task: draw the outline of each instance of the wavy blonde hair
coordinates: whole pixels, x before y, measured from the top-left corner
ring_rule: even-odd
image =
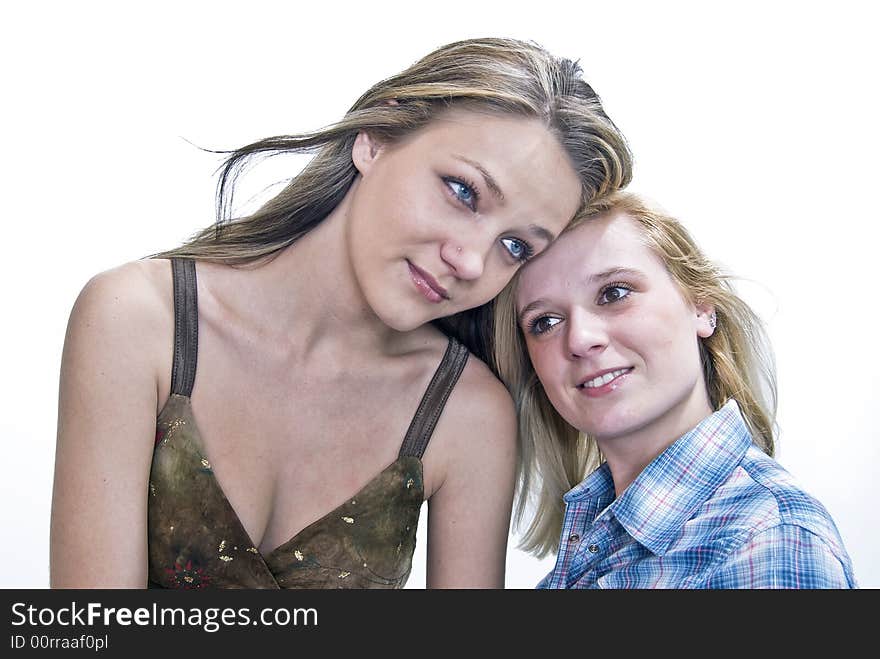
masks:
[[[398,74],[381,81],[361,96],[340,121],[315,132],[266,138],[233,151],[221,169],[217,190],[217,222],[179,247],[152,256],[166,258],[174,256],[219,261],[237,265],[272,256],[318,225],[341,202],[357,175],[351,154],[356,135],[363,130],[378,140],[392,144],[424,126],[451,107],[540,119],[559,140],[582,184],[582,207],[628,184],[632,174],[632,155],[622,134],[606,114],[597,93],[583,80],[578,62],[554,56],[535,43],[510,39],[486,38],[460,41],[442,46]],[[254,160],[286,153],[315,153],[306,166],[280,193],[248,217],[231,218],[235,181]],[[492,315],[491,304],[436,322],[440,329],[456,336],[487,362]]]
[[[716,411],[729,399],[736,399],[756,444],[769,455],[773,456],[776,407],[776,377],[773,353],[762,321],[734,289],[733,280],[708,259],[679,221],[635,194],[621,191],[595,202],[569,226],[568,231],[582,222],[614,214],[624,214],[640,228],[646,245],[661,259],[673,280],[690,302],[713,304],[718,323],[712,335],[699,341],[704,378],[711,404]],[[552,406],[530,362],[523,334],[517,323],[516,298],[518,275],[499,295],[495,303],[494,368],[515,399],[519,421],[520,458],[518,468],[515,522],[520,526],[531,503],[535,503],[535,513],[524,534],[520,547],[540,557],[557,550],[564,514],[563,495],[601,464],[603,459],[594,439],[569,425]]]

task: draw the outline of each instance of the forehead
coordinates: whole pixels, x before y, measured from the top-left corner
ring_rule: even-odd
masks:
[[[576,227],[564,233],[543,253],[524,266],[518,280],[517,295],[517,306],[521,307],[536,299],[561,294],[572,287],[585,283],[589,277],[616,268],[630,268],[639,270],[647,274],[668,276],[662,262],[648,246],[638,224],[624,213],[618,213],[587,220]]]
[[[536,118],[520,115],[471,109],[451,108],[436,115],[425,127],[413,134],[416,141],[445,141],[470,142],[490,152],[511,152],[517,150],[498,138],[502,136],[516,136],[517,146],[523,148],[529,153],[533,153],[545,146],[556,146],[561,155],[562,150],[555,138],[546,126]]]

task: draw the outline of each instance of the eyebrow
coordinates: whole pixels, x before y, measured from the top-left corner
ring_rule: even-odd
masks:
[[[593,275],[588,278],[587,283],[592,283],[603,280],[622,275],[626,276],[645,277],[644,273],[636,269],[619,267],[615,267]]]
[[[590,284],[623,275],[623,276],[644,277],[644,273],[635,269],[619,267],[614,267],[599,273],[593,274],[587,279],[587,283]],[[530,312],[547,304],[547,301],[543,299],[538,299],[525,306],[517,315],[517,323],[522,326],[524,319]]]
[[[522,326],[525,318],[533,309],[538,308],[546,304],[543,299],[539,299],[532,302],[525,306],[517,315],[517,324]]]
[[[533,224],[529,224],[528,231],[537,238],[545,240],[548,244],[553,242],[556,238],[548,229],[539,225]]]
[[[499,200],[503,201],[505,198],[501,189],[495,180],[481,164],[458,154],[454,154],[455,158],[464,162],[478,170],[482,176],[487,186]]]

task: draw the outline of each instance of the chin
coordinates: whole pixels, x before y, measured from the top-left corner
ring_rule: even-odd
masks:
[[[419,327],[424,323],[413,323],[407,322],[399,317],[393,317],[389,318],[380,316],[380,320],[389,328],[394,331],[403,333],[413,331]]]
[[[638,430],[646,425],[647,419],[642,415],[638,415],[627,409],[611,409],[602,412],[582,413],[580,427],[581,431],[597,439],[612,439],[629,434]]]
[[[407,313],[403,310],[395,309],[384,312],[375,312],[382,322],[391,329],[400,332],[409,332],[415,330],[434,319],[411,313]]]

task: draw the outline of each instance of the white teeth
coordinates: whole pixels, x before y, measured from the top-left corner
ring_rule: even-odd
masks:
[[[594,388],[606,384],[615,378],[629,371],[631,369],[621,369],[607,373],[585,382],[580,386],[587,388]]]

